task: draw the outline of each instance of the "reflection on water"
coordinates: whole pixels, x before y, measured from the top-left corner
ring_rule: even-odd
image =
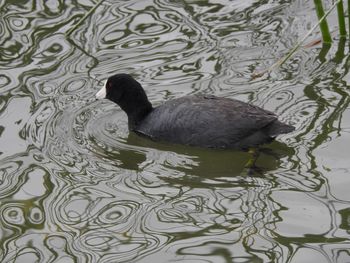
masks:
[[[349,80],[349,66],[348,47],[338,39],[333,46],[317,46],[301,49],[290,61],[270,75],[257,79],[251,78],[254,72],[267,68],[286,53],[316,20],[312,4],[304,1],[184,1],[162,0],[128,1],[106,1],[67,39],[64,34],[95,4],[91,1],[76,2],[52,1],[1,1],[0,42],[0,252],[1,262],[160,262],[277,262],[350,262],[349,220],[350,216],[348,147],[350,143]],[[165,100],[199,92],[240,99],[276,112],[282,120],[298,127],[294,133],[285,135],[262,151],[257,163],[259,169],[251,176],[244,167],[250,157],[246,152],[209,150],[153,142],[128,133],[126,115],[109,101],[94,101],[94,95],[106,77],[117,72],[129,72],[143,84],[152,103],[156,106]],[[331,17],[330,24],[337,25],[336,20]]]

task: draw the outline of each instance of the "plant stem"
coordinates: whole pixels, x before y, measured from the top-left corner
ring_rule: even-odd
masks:
[[[338,0],[337,3],[334,4],[319,20],[319,23],[314,25],[309,31],[299,42],[285,57],[285,58],[277,64],[281,65],[293,55],[295,51],[299,48],[309,35],[313,32],[316,27],[322,23],[338,3],[338,2],[342,0]],[[331,42],[327,42],[325,43],[329,43]]]
[[[329,30],[328,24],[325,18],[322,22],[320,22],[320,28],[322,35],[324,43],[331,43],[332,41],[332,39]],[[322,4],[322,0],[314,0],[315,8],[316,6],[316,12],[319,20],[319,22],[323,16],[324,18],[325,13]]]
[[[348,0],[348,25],[349,29],[348,27],[349,31],[349,39],[350,37],[350,0]]]
[[[339,27],[340,37],[346,37],[346,30],[344,12],[343,2],[342,0],[338,2],[337,7],[338,19]]]
[[[66,32],[66,36],[69,37],[72,33],[74,31],[84,22],[82,21],[85,21],[87,17],[91,15],[104,0],[100,0],[94,7],[89,10],[89,12],[84,15],[74,27],[70,29]]]
[[[255,73],[253,73],[253,79],[254,79],[261,76],[266,73],[271,71],[275,68],[280,66],[283,64],[296,52],[306,39],[326,18],[337,5],[341,0],[337,0],[329,10],[319,19],[318,23],[314,25],[300,41],[288,52],[288,54],[283,57],[275,63],[268,68],[263,71]],[[327,42],[329,43],[325,43],[326,45],[331,43]]]

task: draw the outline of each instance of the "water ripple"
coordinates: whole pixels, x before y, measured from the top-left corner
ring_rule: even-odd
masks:
[[[260,78],[252,79],[253,74],[268,68],[282,57],[316,20],[312,2],[212,1],[145,0],[141,1],[105,1],[68,38],[63,34],[96,4],[91,2],[65,4],[61,1],[1,2],[0,49],[0,230],[1,241],[0,261],[5,262],[149,262],[153,261],[210,262],[297,262],[307,257],[332,262],[348,262],[348,237],[346,184],[347,158],[340,148],[349,141],[347,120],[349,104],[347,47],[341,41],[330,48],[304,47],[287,63]],[[120,108],[108,101],[95,101],[94,95],[107,77],[118,72],[130,73],[143,85],[149,98],[155,106],[166,100],[200,92],[243,100],[277,113],[282,120],[297,127],[296,131],[281,137],[262,152],[256,164],[259,168],[253,174],[244,166],[251,157],[248,153],[232,151],[213,151],[154,142],[128,132],[127,116]],[[310,42],[319,37],[316,33],[310,37]]]

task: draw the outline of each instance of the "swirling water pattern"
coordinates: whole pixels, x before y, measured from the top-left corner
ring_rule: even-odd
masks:
[[[317,262],[350,262],[350,208],[347,146],[350,140],[348,65],[347,47],[339,39],[329,49],[319,46],[301,49],[289,62],[269,75],[254,80],[253,74],[270,66],[288,51],[316,20],[312,4],[305,1],[235,1],[223,0],[193,1],[155,0],[105,1],[68,39],[64,34],[94,5],[94,1],[21,1],[8,0],[0,2],[0,69],[0,262]],[[294,133],[283,136],[260,156],[257,165],[262,170],[254,176],[248,176],[244,166],[250,157],[247,153],[232,151],[213,151],[151,142],[128,132],[125,115],[119,108],[107,101],[94,101],[94,95],[105,78],[116,72],[130,72],[143,84],[151,101],[156,105],[165,100],[199,92],[241,99],[278,113],[284,121],[292,123],[298,128]],[[331,17],[330,24],[336,25],[336,20]]]

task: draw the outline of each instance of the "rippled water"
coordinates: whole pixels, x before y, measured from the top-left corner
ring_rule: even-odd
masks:
[[[154,0],[106,1],[68,38],[64,35],[95,3],[91,1],[28,1],[2,0],[0,4],[0,225],[0,262],[298,262],[350,262],[350,187],[348,148],[350,144],[349,73],[348,43],[337,39],[330,48],[317,45],[303,48],[282,67],[255,80],[252,76],[276,62],[303,36],[316,21],[312,1],[237,1],[221,0],[199,1]],[[244,100],[278,113],[283,121],[296,125],[296,132],[282,136],[261,155],[257,164],[260,170],[251,175],[243,167],[250,157],[244,152],[207,150],[152,142],[128,132],[126,115],[115,105],[108,101],[94,101],[94,95],[106,77],[117,72],[131,73],[143,85],[154,106],[165,100],[199,92]],[[337,23],[334,14],[329,23],[336,29]],[[309,42],[319,38],[317,31],[309,38]]]

